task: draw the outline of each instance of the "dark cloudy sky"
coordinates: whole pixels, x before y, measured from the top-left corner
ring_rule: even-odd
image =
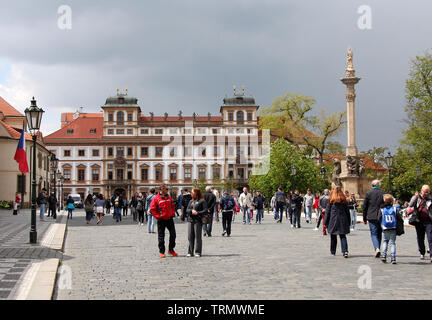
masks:
[[[224,95],[232,94],[232,84],[245,84],[247,93],[252,94],[260,106],[268,106],[278,96],[290,91],[312,96],[317,100],[316,109],[325,108],[331,113],[345,108],[345,87],[339,80],[344,75],[347,47],[352,46],[357,75],[362,78],[357,87],[357,143],[360,150],[378,146],[396,147],[404,127],[405,81],[409,72],[410,60],[432,46],[432,1],[426,0],[265,0],[241,0],[197,1],[181,0],[140,1],[6,1],[0,0],[0,95],[21,111],[28,106],[33,95],[46,112],[43,119],[44,135],[52,132],[60,127],[60,113],[83,107],[85,112],[99,112],[107,97],[115,94],[117,87],[128,87],[130,95],[136,96],[144,113],[153,112],[158,116],[164,113],[175,114],[180,110],[185,114],[217,114]],[[65,4],[72,8],[72,30],[61,30],[58,26],[58,7]],[[372,14],[372,30],[360,30],[358,7],[369,4]],[[346,145],[346,129],[338,139]]]

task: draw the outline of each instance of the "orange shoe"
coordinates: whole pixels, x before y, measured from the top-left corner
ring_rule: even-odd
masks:
[[[164,258],[167,256],[165,254],[161,253],[160,254],[160,258]]]
[[[174,256],[178,256],[178,253],[177,253],[173,251],[168,251],[168,252],[170,255],[176,257]]]

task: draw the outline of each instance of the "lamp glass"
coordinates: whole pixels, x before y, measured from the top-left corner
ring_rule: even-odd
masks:
[[[390,167],[391,169],[393,162],[393,157],[390,153],[390,151],[386,157],[385,156],[386,163],[389,169]]]

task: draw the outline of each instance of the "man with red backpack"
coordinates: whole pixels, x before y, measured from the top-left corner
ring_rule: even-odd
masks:
[[[175,208],[174,203],[172,199],[168,193],[168,186],[165,184],[161,184],[159,191],[152,201],[151,200],[150,211],[151,215],[157,219],[158,234],[159,248],[161,258],[165,258],[165,228],[167,228],[170,234],[169,241],[169,249],[168,253],[172,256],[177,256],[178,254],[174,251],[176,235],[175,227],[173,218],[175,215]]]

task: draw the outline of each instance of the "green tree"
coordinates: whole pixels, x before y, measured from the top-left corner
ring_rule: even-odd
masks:
[[[321,167],[311,158],[292,144],[282,138],[279,138],[271,144],[270,159],[270,167],[267,173],[262,175],[252,175],[249,182],[250,187],[254,190],[261,190],[267,199],[270,199],[279,186],[285,191],[297,189],[304,194],[309,187],[314,192],[322,190],[329,187],[329,176],[331,172],[331,168],[327,167],[327,175],[323,181],[321,175]],[[296,175],[292,177],[292,168],[294,165],[297,169]]]
[[[291,143],[298,144],[302,143],[317,153],[321,164],[323,163],[323,155],[328,143],[331,142],[331,138],[336,137],[344,127],[346,114],[344,110],[337,113],[327,115],[325,110],[319,110],[318,115],[312,115],[311,112],[316,100],[312,97],[289,92],[283,96],[277,98],[273,101],[272,106],[262,109],[259,125],[261,129],[270,129],[272,137],[282,137],[287,141]]]
[[[428,50],[423,56],[416,56],[411,62],[409,77],[406,82],[406,99],[407,103],[405,109],[407,117],[407,129],[403,132],[404,137],[398,150],[394,157],[392,173],[392,186],[395,196],[407,201],[415,191],[420,189],[422,184],[427,183],[432,179],[432,126],[430,125],[432,122],[432,56]]]

